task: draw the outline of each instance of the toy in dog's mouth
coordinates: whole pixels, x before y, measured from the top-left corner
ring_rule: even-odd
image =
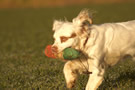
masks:
[[[47,45],[45,49],[45,55],[48,57],[52,58],[56,58],[55,54],[52,52],[52,45]]]
[[[67,48],[62,51],[62,52],[57,54],[52,52],[52,45],[47,45],[47,47],[45,49],[45,55],[48,57],[53,58],[57,58],[65,61],[70,60],[74,60],[75,59],[82,58],[81,55],[82,57],[82,53],[79,51],[75,49],[71,48]],[[79,59],[81,62],[81,63],[84,67],[85,68],[86,68],[86,72],[83,73],[87,74],[92,74],[92,72],[89,72],[89,71],[82,62],[80,59]],[[85,56],[84,54],[83,56]],[[86,57],[85,58],[86,60]]]
[[[79,58],[80,54],[81,53],[77,50],[72,48],[67,48],[65,49],[61,52],[57,54],[52,52],[52,45],[47,45],[47,47],[45,49],[45,55],[48,57],[53,58],[57,58],[67,60],[73,60]]]

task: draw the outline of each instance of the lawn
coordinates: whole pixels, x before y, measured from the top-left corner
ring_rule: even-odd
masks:
[[[88,8],[96,12],[93,17],[94,24],[99,24],[107,22],[118,22],[131,20],[135,19],[135,3],[129,4],[113,4],[95,5],[73,6],[66,7],[60,8],[59,7],[55,8],[49,8],[31,9],[33,8],[25,9],[0,9],[0,90],[67,90],[65,81],[63,73],[63,69],[64,63],[59,60],[52,59],[48,58],[44,55],[44,49],[46,45],[54,43],[52,37],[53,33],[51,29],[52,29],[52,24],[54,19],[64,20],[66,16],[66,18],[70,21],[78,14],[80,10],[84,8]],[[125,61],[125,63],[121,63],[112,68],[108,69],[105,75],[105,79],[102,84],[99,88],[99,90],[135,90],[135,64],[130,59]],[[81,75],[76,83],[76,87],[71,90],[84,90],[87,81],[88,75]]]

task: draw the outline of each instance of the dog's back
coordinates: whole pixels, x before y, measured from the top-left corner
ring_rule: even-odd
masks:
[[[101,33],[103,36],[104,38],[102,39],[106,41],[104,43],[105,55],[105,62],[110,65],[111,65],[111,66],[116,64],[119,60],[123,58],[124,56],[129,55],[133,57],[134,57],[135,53],[135,20],[126,22],[118,23],[109,23],[103,24],[95,28],[98,28],[99,32],[104,32],[104,35]]]

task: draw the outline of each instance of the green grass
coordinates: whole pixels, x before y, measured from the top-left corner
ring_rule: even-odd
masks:
[[[70,21],[78,14],[81,9],[85,8],[89,8],[98,12],[94,15],[94,23],[98,24],[106,22],[128,21],[129,20],[135,19],[135,4],[110,4],[108,5],[95,5],[77,6],[58,8],[52,8],[30,9],[1,9],[0,12],[0,90],[23,90],[27,89],[34,90],[67,90],[65,81],[63,73],[63,69],[64,63],[59,60],[51,59],[47,58],[44,54],[44,49],[46,45],[54,43],[53,42],[53,37],[52,39],[53,32],[51,31],[52,27],[53,20],[56,19],[60,19],[66,17]],[[124,62],[126,63],[122,63],[108,70],[105,76],[105,80],[99,88],[99,90],[131,90],[135,89],[135,63],[129,60]],[[88,76],[87,75],[83,75],[79,77],[79,79],[76,84],[76,87],[71,90],[84,90],[85,86],[86,85]]]

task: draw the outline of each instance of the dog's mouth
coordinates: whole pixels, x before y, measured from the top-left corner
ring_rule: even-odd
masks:
[[[67,48],[74,48],[70,46],[70,47],[67,47],[61,50],[59,50],[56,52],[56,54],[58,54],[64,52],[65,49],[67,49]],[[55,52],[54,52],[55,53]]]
[[[52,52],[56,58],[63,59],[61,60],[68,61],[66,60],[65,60],[63,56],[64,52],[64,50],[68,48],[73,48],[71,47],[64,48],[64,49],[59,51],[58,48],[54,47],[52,48]]]

